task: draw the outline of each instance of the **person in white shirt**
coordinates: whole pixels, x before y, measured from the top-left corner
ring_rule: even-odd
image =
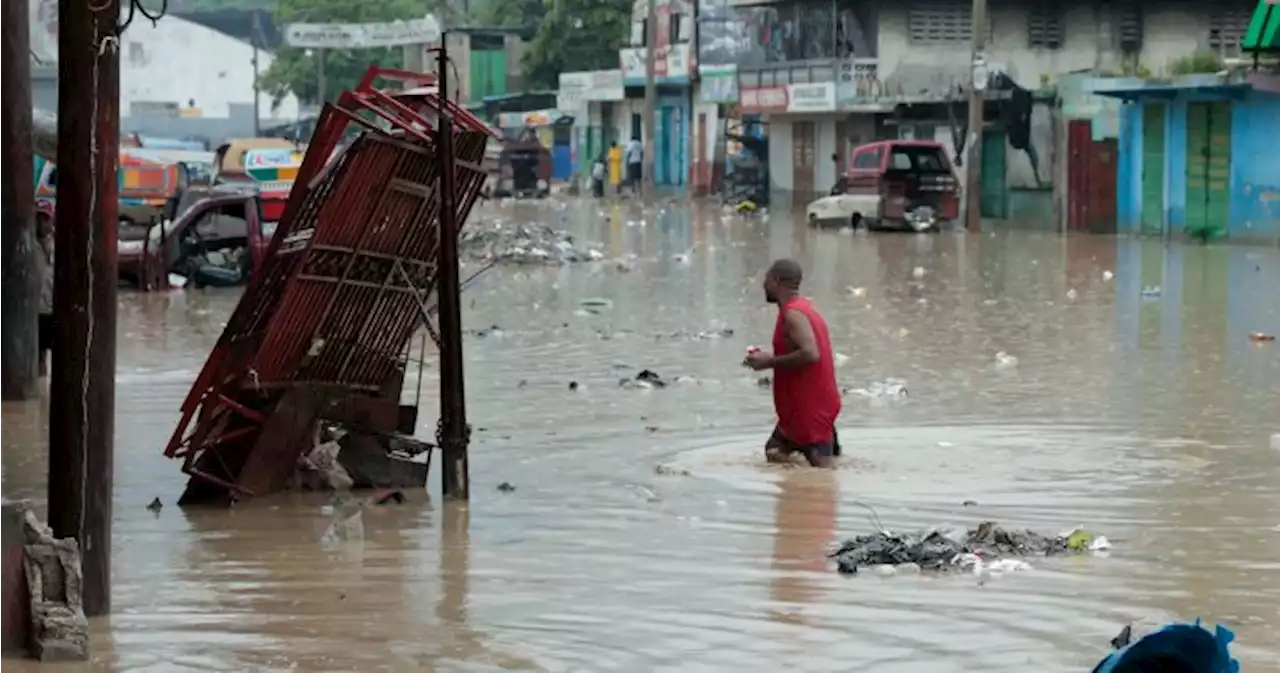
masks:
[[[597,198],[603,198],[605,183],[607,172],[604,155],[600,154],[597,158],[592,167],[591,177],[592,191],[593,195]]]
[[[627,165],[627,179],[633,194],[639,194],[642,175],[643,146],[638,136],[633,138],[626,147],[624,153]]]

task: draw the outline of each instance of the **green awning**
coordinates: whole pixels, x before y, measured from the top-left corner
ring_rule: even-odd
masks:
[[[1275,1],[1259,0],[1258,4],[1242,43],[1242,51],[1247,53],[1270,52],[1280,52],[1280,4],[1275,4]]]

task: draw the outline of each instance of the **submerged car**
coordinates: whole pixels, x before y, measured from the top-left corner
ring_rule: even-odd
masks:
[[[922,231],[932,230],[959,217],[959,184],[945,149],[940,143],[928,141],[889,140],[859,146],[853,152],[849,168],[829,194],[809,204],[805,213],[812,226],[828,225]]]

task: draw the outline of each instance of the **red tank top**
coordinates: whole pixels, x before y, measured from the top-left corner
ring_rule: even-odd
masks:
[[[788,439],[800,445],[809,445],[828,442],[833,439],[833,426],[843,403],[836,381],[834,359],[828,327],[824,319],[807,298],[793,297],[780,306],[772,344],[773,352],[779,356],[795,349],[788,341],[784,314],[788,311],[799,311],[807,317],[812,326],[820,356],[819,362],[797,368],[775,368],[773,375],[773,393],[779,428]]]

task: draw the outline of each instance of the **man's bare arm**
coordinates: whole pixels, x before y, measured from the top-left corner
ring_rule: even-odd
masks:
[[[796,310],[791,310],[784,313],[788,338],[794,348],[791,352],[781,355],[775,355],[772,361],[773,368],[794,368],[804,366],[818,362],[821,358],[812,325],[807,316],[803,312]]]

